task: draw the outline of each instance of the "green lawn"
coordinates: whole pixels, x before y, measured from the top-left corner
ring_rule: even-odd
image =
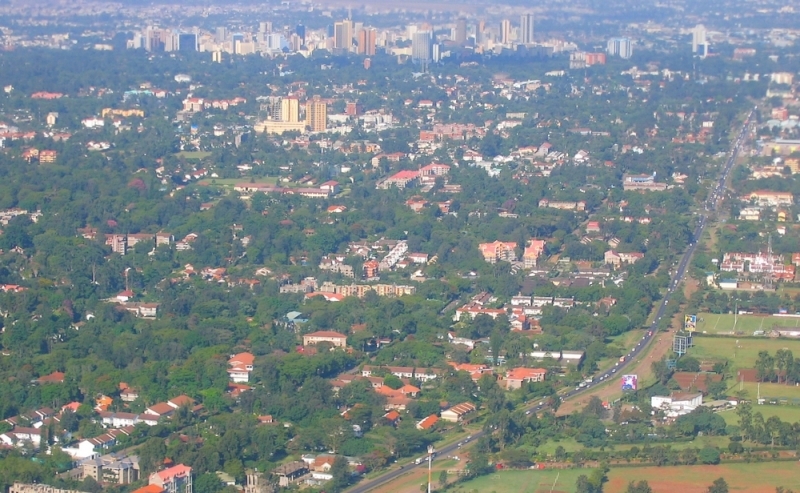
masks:
[[[578,476],[582,474],[587,475],[591,474],[591,469],[574,469],[556,470],[499,471],[490,475],[481,477],[452,487],[448,492],[466,493],[471,492],[488,493],[492,492],[503,493],[523,493],[574,492]]]
[[[800,327],[800,318],[744,315],[699,313],[698,316],[697,331],[702,333],[730,335],[752,336],[754,331],[761,330],[770,330],[775,326],[785,326]]]
[[[176,157],[182,157],[186,159],[204,159],[212,155],[212,152],[198,151],[182,151],[177,153],[176,152]]]
[[[754,406],[753,411],[761,413],[765,420],[773,416],[777,417],[783,421],[791,423],[800,422],[800,406],[791,406],[785,405],[781,406],[773,405],[760,405]],[[735,410],[727,410],[719,413],[725,420],[728,425],[739,425],[738,415],[737,417]]]
[[[730,361],[733,370],[744,368],[753,368],[759,351],[765,350],[774,355],[777,350],[784,348],[790,349],[795,354],[800,354],[800,341],[784,339],[754,338],[741,339],[712,337],[694,337],[694,346],[690,348],[687,354],[701,360],[719,360],[726,359]]]

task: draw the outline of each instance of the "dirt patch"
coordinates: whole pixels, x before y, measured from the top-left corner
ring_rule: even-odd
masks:
[[[795,487],[798,481],[798,467],[796,463],[778,462],[755,464],[730,464],[715,466],[646,467],[642,468],[613,468],[609,474],[609,480],[604,489],[608,493],[624,493],[630,481],[647,480],[654,493],[706,493],[710,484],[717,478],[724,477],[731,492],[764,493],[774,493],[777,486]]]

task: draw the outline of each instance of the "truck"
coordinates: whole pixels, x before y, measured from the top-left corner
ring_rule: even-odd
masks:
[[[415,459],[415,464],[420,464],[427,458],[423,457],[422,457]]]

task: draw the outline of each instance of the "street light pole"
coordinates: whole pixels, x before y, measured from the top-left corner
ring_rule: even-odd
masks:
[[[432,467],[432,458],[435,450],[433,445],[428,445],[427,449],[428,451],[428,488],[426,492],[431,493]]]

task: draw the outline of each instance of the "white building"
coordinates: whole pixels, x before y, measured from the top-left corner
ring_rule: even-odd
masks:
[[[674,393],[670,396],[655,396],[651,397],[651,406],[654,412],[663,411],[667,417],[676,417],[690,413],[703,404],[702,393]]]

